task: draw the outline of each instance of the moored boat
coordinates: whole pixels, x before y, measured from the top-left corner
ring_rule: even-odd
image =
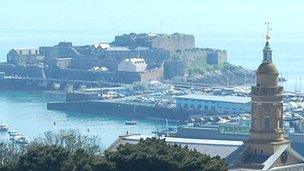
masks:
[[[136,120],[131,120],[129,121],[125,121],[125,125],[135,125],[139,122]]]
[[[19,132],[15,131],[8,131],[9,136],[12,137],[18,136],[22,136],[23,135]]]
[[[9,127],[8,125],[4,124],[0,124],[0,132],[4,132],[8,131]]]
[[[22,145],[27,144],[29,143],[29,142],[26,137],[25,137],[21,135],[15,135],[17,136],[12,136],[10,139],[11,141],[17,144],[24,144]]]

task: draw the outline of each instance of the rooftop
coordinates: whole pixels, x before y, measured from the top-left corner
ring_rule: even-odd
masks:
[[[220,140],[198,139],[181,138],[165,137],[160,137],[161,139],[165,139],[166,142],[170,144],[175,144],[183,146],[188,146],[189,149],[195,149],[199,152],[203,154],[207,154],[214,157],[215,156],[219,156],[222,158],[230,157],[232,153],[233,153],[238,150],[239,147],[243,145],[243,141],[234,141]],[[150,136],[148,136],[136,134],[130,134],[132,135],[127,135],[121,136],[110,146],[108,150],[115,150],[120,144],[124,144],[128,143],[130,144],[134,144],[138,143],[140,139],[142,139],[153,138]]]
[[[94,43],[93,46],[95,48],[99,48],[106,49],[111,47],[109,43],[103,42],[99,42],[101,43]]]
[[[16,48],[12,49],[14,50],[20,55],[25,55],[34,54],[38,54],[38,49],[34,48]]]
[[[129,51],[131,50],[126,47],[110,47],[105,49],[107,50],[105,51]]]
[[[213,101],[221,102],[236,103],[241,103],[245,104],[250,102],[251,100],[251,98],[249,97],[231,96],[218,96],[212,95],[194,94],[189,94],[187,95],[178,96],[175,98],[180,99],[194,99],[198,100]]]

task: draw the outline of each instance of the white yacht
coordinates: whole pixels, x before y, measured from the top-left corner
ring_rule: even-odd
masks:
[[[19,132],[15,131],[8,131],[9,136],[12,137],[18,136],[22,136],[23,135]]]
[[[0,132],[4,132],[8,131],[9,127],[8,125],[4,124],[0,124]]]
[[[13,136],[9,139],[13,142],[19,144],[28,144],[29,142],[26,137],[25,137],[21,135],[15,135],[17,136]]]

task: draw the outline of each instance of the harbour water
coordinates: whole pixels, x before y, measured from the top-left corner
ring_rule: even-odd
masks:
[[[266,1],[260,0],[250,2],[239,0],[230,1],[210,0],[203,1],[199,0],[186,1],[182,0],[170,1],[156,0],[152,1],[132,0],[128,1],[112,0],[92,0],[88,1],[78,0],[64,0],[40,1],[36,0],[20,1],[13,1],[0,0],[1,7],[0,14],[0,61],[6,61],[6,55],[10,49],[14,48],[48,46],[52,46],[61,41],[70,41],[77,45],[89,44],[106,41],[113,41],[115,35],[133,32],[158,32],[171,34],[175,32],[193,34],[196,39],[196,46],[206,48],[219,48],[228,50],[228,59],[231,63],[253,69],[261,62],[262,51],[266,29],[264,22],[269,20],[272,24],[272,47],[274,51],[274,60],[283,76],[288,80],[284,85],[287,90],[301,89],[300,76],[304,76],[304,51],[303,47],[304,39],[302,18],[303,14],[303,1],[298,1],[277,3],[273,0]],[[127,132],[149,134],[156,129],[165,127],[165,123],[144,120],[140,120],[139,124],[134,126],[125,126],[124,121],[128,118],[118,118],[107,116],[99,116],[88,114],[80,114],[46,110],[46,102],[64,100],[59,95],[42,92],[14,92],[0,91],[0,122],[9,124],[12,128],[22,132],[26,136],[31,139],[48,130],[69,129],[78,129],[85,134],[101,136],[104,146],[108,146],[117,136]]]
[[[52,111],[46,109],[46,102],[58,102],[64,100],[62,95],[48,92],[22,92],[0,91],[0,122],[7,124],[12,128],[9,129],[18,131],[31,140],[47,131],[54,131],[62,129],[78,129],[83,135],[98,136],[101,140],[103,147],[108,147],[118,136],[126,133],[127,130],[130,133],[138,133],[148,135],[152,135],[152,131],[164,129],[166,126],[166,122],[161,122],[149,120],[139,120],[138,125],[125,125],[124,122],[131,119],[128,118],[89,114],[83,114],[68,112]],[[4,133],[0,133],[0,139],[5,139],[6,137]]]

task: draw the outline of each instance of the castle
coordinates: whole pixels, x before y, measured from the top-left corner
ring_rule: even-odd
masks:
[[[4,72],[8,75],[17,75],[24,77],[31,74],[19,75],[23,72],[14,72],[20,66],[39,66],[43,68],[43,73],[37,75],[44,75],[48,78],[62,79],[55,73],[60,73],[64,75],[64,79],[83,78],[86,80],[100,80],[111,82],[129,83],[156,80],[161,78],[170,79],[174,77],[183,77],[183,61],[179,60],[172,60],[172,57],[181,53],[185,58],[192,57],[200,58],[201,62],[213,65],[218,65],[228,61],[226,51],[214,49],[200,49],[195,47],[195,40],[193,35],[175,33],[171,35],[159,34],[141,34],[131,33],[115,37],[115,41],[110,43],[102,42],[96,43],[91,45],[75,46],[70,42],[61,42],[57,45],[53,46],[35,48],[31,49],[12,49],[7,55],[7,62],[16,66],[6,65],[0,65],[0,71]],[[128,59],[128,61],[143,60],[147,65],[144,70],[140,69],[142,64],[138,63],[134,63],[129,67],[134,67],[138,69],[130,69],[124,68],[123,70],[119,69],[119,65]]]

